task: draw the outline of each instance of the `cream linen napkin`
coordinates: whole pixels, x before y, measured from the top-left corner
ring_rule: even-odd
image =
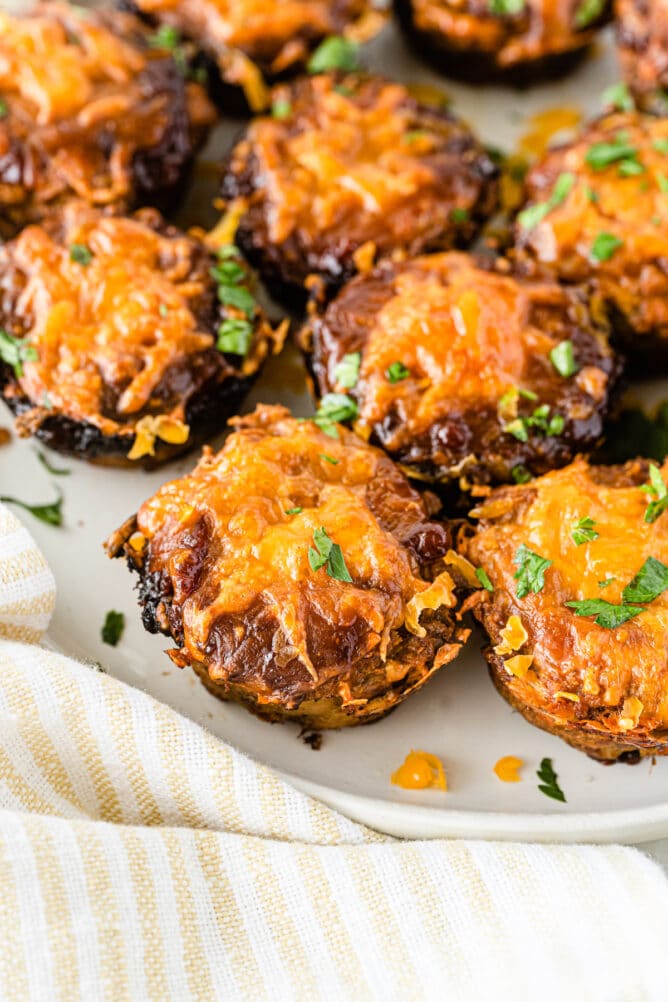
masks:
[[[27,1002],[214,1000],[447,1000],[451,1002],[665,1002],[667,995],[668,882],[659,869],[637,851],[620,847],[538,846],[455,841],[403,842],[375,834],[297,792],[278,777],[144,694],[36,644],[54,603],[53,577],[24,527],[0,505],[0,763],[0,1000]]]

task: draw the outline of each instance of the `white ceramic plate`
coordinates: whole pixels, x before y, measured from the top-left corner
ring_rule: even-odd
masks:
[[[372,726],[326,734],[317,753],[304,744],[293,725],[269,725],[207,693],[191,672],[177,670],[164,655],[165,639],[146,634],[141,625],[130,576],[122,562],[105,559],[101,542],[163,482],[191,468],[193,456],[149,475],[138,471],[110,471],[54,457],[57,466],[68,466],[72,475],[57,480],[65,495],[63,528],[52,528],[24,515],[56,574],[59,589],[57,609],[48,638],[56,647],[81,658],[101,662],[111,674],[176,708],[235,746],[289,776],[301,788],[375,828],[398,835],[416,837],[451,836],[571,841],[644,840],[668,835],[668,761],[608,768],[593,762],[549,735],[531,727],[495,694],[479,652],[482,638],[475,632],[464,654],[386,719]],[[460,86],[437,78],[410,56],[392,28],[372,45],[369,65],[407,80],[434,83],[451,94],[454,110],[472,123],[485,142],[508,150],[527,127],[527,117],[547,107],[577,106],[587,115],[597,112],[601,90],[616,79],[616,65],[608,38],[578,73],[559,84],[523,92]],[[52,499],[56,482],[38,462],[35,442],[15,440],[0,452],[0,490],[34,503]],[[247,403],[283,401],[298,414],[312,413],[297,355],[290,350],[271,364]],[[425,749],[444,759],[449,791],[404,792],[390,785],[390,775],[411,748]],[[536,769],[544,756],[552,758],[568,803],[547,800],[537,789]],[[127,624],[121,643],[115,650],[101,643],[100,630],[107,609],[124,610]],[[502,784],[492,772],[496,760],[511,753],[525,760],[520,784]],[[186,219],[205,223],[208,196],[202,174]],[[204,159],[217,159],[241,125],[220,129]]]

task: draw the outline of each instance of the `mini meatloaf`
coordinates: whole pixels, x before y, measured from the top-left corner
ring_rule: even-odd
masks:
[[[436,670],[454,658],[469,633],[457,624],[455,583],[441,561],[449,555],[449,532],[442,524],[431,521],[425,504],[390,459],[340,426],[331,438],[310,422],[296,421],[284,407],[261,406],[250,416],[233,420],[236,429],[218,455],[207,449],[192,474],[164,485],[106,544],[110,556],[124,556],[140,577],[139,591],[145,628],[171,636],[178,647],[168,654],[178,666],[192,665],[210,691],[223,698],[237,701],[269,720],[295,719],[312,728],[340,727],[377,720],[425,683]]]
[[[452,76],[489,83],[498,81],[526,85],[567,72],[577,63],[593,40],[597,30],[608,20],[611,0],[394,0],[400,21],[421,52],[428,55],[441,72]]]
[[[273,334],[249,290],[249,275],[235,248],[222,248],[218,258],[197,240],[166,224],[156,210],[144,209],[129,217],[113,215],[82,202],[72,202],[39,225],[28,226],[12,241],[0,247],[0,391],[17,418],[19,435],[33,434],[54,449],[82,458],[118,465],[151,465],[191,446],[205,434],[220,430],[239,404],[270,348],[280,346],[281,336]]]
[[[517,217],[516,240],[523,267],[549,274],[567,283],[588,283],[610,311],[613,331],[631,360],[645,357],[652,362],[651,374],[668,363],[668,120],[633,112],[614,112],[592,123],[574,143],[554,149],[530,172],[527,181],[528,206]]]
[[[312,53],[327,38],[344,35],[353,42],[366,40],[377,32],[385,20],[380,9],[384,5],[368,0],[227,0],[131,0],[124,5],[139,12],[168,31],[195,44],[210,67],[214,65],[222,81],[243,89],[248,105],[256,111],[266,107],[268,94],[264,82],[304,70]]]
[[[403,85],[379,78],[350,75],[320,75],[275,88],[273,117],[256,118],[231,155],[221,189],[231,212],[239,215],[237,241],[278,295],[298,291],[309,275],[320,275],[327,284],[337,285],[358,270],[368,268],[376,258],[446,248],[472,239],[481,220],[493,211],[496,201],[496,168],[468,129],[445,111],[419,103]]]
[[[321,399],[319,414],[324,417],[338,410],[353,420],[356,432],[380,445],[414,478],[445,482],[460,478],[460,484],[507,482],[518,476],[541,473],[569,462],[578,453],[592,449],[599,439],[620,365],[606,342],[606,327],[594,321],[579,290],[564,289],[552,281],[536,282],[517,278],[502,269],[463,253],[449,252],[397,264],[388,262],[348,283],[320,316],[313,317],[301,335]]]
[[[479,523],[474,535],[460,539],[461,553],[488,574],[490,591],[474,611],[491,641],[485,652],[495,684],[503,696],[531,722],[551,732],[598,759],[636,761],[641,756],[668,753],[668,665],[666,641],[668,626],[668,463],[661,468],[640,459],[618,467],[591,466],[582,460],[523,486],[499,488],[473,513]]]
[[[643,106],[657,103],[664,113],[666,108],[664,92],[668,92],[668,3],[664,0],[616,0],[615,7],[618,52],[624,77],[635,97]]]
[[[170,52],[150,46],[146,30],[135,17],[117,12],[99,13],[60,3],[44,3],[31,16],[13,17],[0,11],[0,235],[10,233],[30,221],[38,221],[48,208],[74,194],[96,205],[161,204],[174,198],[182,185],[194,153],[213,118],[213,110],[200,86],[185,82]]]

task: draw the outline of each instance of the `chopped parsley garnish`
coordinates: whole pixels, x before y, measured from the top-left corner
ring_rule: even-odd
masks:
[[[658,186],[661,192],[665,194],[668,193],[668,179],[664,173],[660,172],[656,172],[655,175]]]
[[[659,467],[655,463],[650,463],[649,468],[649,484],[643,485],[639,489],[651,497],[645,512],[644,519],[645,523],[651,524],[657,520],[668,508],[668,488],[662,477]]]
[[[450,213],[450,220],[456,224],[464,224],[470,220],[470,213],[468,209],[461,207],[454,207]]]
[[[631,111],[635,108],[634,101],[625,82],[620,81],[606,88],[603,92],[601,98],[604,106],[611,106],[613,109],[621,111]]]
[[[518,214],[517,221],[524,230],[531,230],[537,225],[555,208],[564,202],[576,183],[576,175],[571,172],[563,172],[557,178],[549,198],[545,201],[528,207]]]
[[[511,407],[515,407],[517,400],[521,397],[530,401],[534,402],[539,399],[535,392],[525,388],[519,387],[512,387],[499,398],[498,409],[502,413]]]
[[[340,461],[334,457],[324,453],[319,453],[319,457],[328,463],[332,465],[338,465]]]
[[[600,232],[595,239],[590,252],[590,257],[594,260],[601,262],[609,260],[620,247],[623,246],[624,241],[613,234],[608,232]]]
[[[299,514],[303,511],[303,507],[292,507],[294,508],[286,509],[284,514],[289,515],[295,515]]]
[[[594,203],[598,202],[600,197],[598,193],[588,185],[585,188],[585,194],[589,202]]]
[[[489,9],[492,14],[504,16],[515,16],[519,14],[524,10],[525,4],[525,0],[489,0]]]
[[[78,243],[74,243],[70,245],[69,252],[70,260],[84,267],[88,267],[93,259],[93,253],[87,245]]]
[[[395,361],[390,365],[386,371],[386,377],[391,384],[395,384],[404,380],[410,375],[410,370],[400,361]]]
[[[44,452],[40,451],[37,454],[39,461],[49,474],[56,476],[63,476],[70,475],[71,470],[63,468],[58,468],[53,466]]]
[[[607,587],[616,581],[616,578],[613,576],[600,581],[597,583],[599,588],[603,589]]]
[[[9,111],[7,103],[4,99],[0,98],[0,120],[8,116]]]
[[[645,168],[638,160],[630,158],[621,161],[619,167],[618,172],[621,177],[626,177],[636,176],[645,173]],[[647,190],[647,182],[643,181],[641,185],[642,190]]]
[[[353,420],[358,414],[358,406],[352,398],[344,394],[338,393],[328,393],[321,400],[317,412],[313,419],[315,424],[327,435],[332,438],[339,438],[336,423]]]
[[[419,141],[429,136],[430,134],[426,129],[412,129],[402,134],[402,141],[409,144]]]
[[[217,348],[220,352],[238,355],[245,357],[250,347],[253,336],[253,327],[249,320],[228,318],[218,328]]]
[[[169,312],[169,309],[165,303],[159,303],[159,312],[160,316],[164,318],[168,316]]]
[[[545,558],[530,550],[525,544],[521,544],[515,553],[514,563],[519,567],[513,578],[518,582],[516,592],[517,597],[521,599],[531,592],[538,593],[542,590],[545,584],[544,576],[547,569],[552,565],[553,561]]]
[[[347,389],[352,388],[358,383],[361,360],[361,354],[358,350],[357,352],[346,354],[336,366],[334,372],[335,379],[338,384]]]
[[[529,482],[533,479],[529,470],[523,464],[518,464],[512,468],[511,475],[515,484],[524,484]]]
[[[638,149],[627,141],[627,135],[620,131],[612,142],[598,142],[591,145],[585,156],[586,163],[595,171],[601,171],[613,164],[629,160],[637,160]]]
[[[594,622],[605,628],[615,628],[646,610],[646,605],[656,599],[668,589],[668,566],[650,555],[645,561],[630,583],[623,590],[621,604],[613,604],[601,599],[594,599],[566,602],[567,607],[573,608],[577,616],[595,617]]]
[[[668,137],[654,140],[652,144],[654,149],[658,152],[664,154],[668,155]]]
[[[251,319],[255,313],[256,305],[254,297],[245,284],[248,278],[248,274],[242,265],[239,250],[233,245],[226,245],[218,249],[218,262],[210,271],[211,277],[216,281],[218,299],[223,305],[237,309]]]
[[[277,120],[285,120],[292,114],[292,106],[289,100],[285,99],[278,99],[272,104],[271,111],[272,117]]]
[[[118,644],[124,631],[125,623],[125,617],[123,613],[113,610],[107,612],[101,632],[101,636],[104,643],[114,647]]]
[[[523,443],[528,442],[529,430],[533,428],[548,437],[558,436],[563,432],[565,425],[565,420],[563,416],[557,413],[550,417],[550,408],[548,404],[543,404],[536,408],[530,416],[521,416],[510,422],[504,426],[504,431],[512,435],[519,441]]]
[[[565,796],[558,783],[558,776],[555,772],[550,758],[543,758],[541,762],[540,767],[536,774],[540,782],[538,789],[546,796],[563,803],[567,802]]]
[[[313,74],[325,73],[332,70],[353,71],[359,67],[359,45],[355,42],[341,36],[330,36],[321,43],[311,57],[307,65],[308,73]]]
[[[569,339],[561,342],[552,349],[549,356],[552,363],[557,372],[564,378],[568,378],[577,373],[580,368],[575,361],[573,343]]]
[[[599,534],[594,527],[597,523],[590,517],[583,517],[574,524],[571,531],[571,535],[573,540],[577,546],[593,541],[599,537]]]
[[[328,575],[337,580],[345,582],[352,582],[352,578],[348,572],[340,546],[332,541],[324,527],[314,530],[313,539],[314,546],[309,547],[308,554],[309,564],[315,573],[324,566]]]
[[[5,503],[13,504],[22,508],[27,511],[39,520],[51,525],[58,526],[62,525],[62,505],[63,497],[59,491],[59,496],[56,501],[48,504],[38,505],[31,505],[15,498],[10,496],[0,496],[0,502]]]
[[[483,588],[489,592],[493,592],[494,590],[493,586],[489,577],[486,571],[482,567],[478,567],[475,571],[476,576]]]
[[[181,37],[179,32],[173,25],[162,25],[148,40],[149,44],[152,48],[165,49],[171,52],[173,60],[182,76],[187,76],[188,70],[187,58],[184,50],[181,45]]]
[[[12,368],[17,380],[23,376],[23,363],[30,361],[36,361],[38,358],[37,350],[23,339],[14,337],[0,328],[0,359]]]

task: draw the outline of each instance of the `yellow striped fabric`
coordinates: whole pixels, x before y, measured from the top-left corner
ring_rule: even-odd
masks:
[[[0,688],[0,1000],[23,1002],[133,1002],[177,1000],[415,1000],[545,1002],[666,1002],[665,948],[668,913],[667,879],[638,851],[618,847],[537,846],[464,842],[402,842],[373,833],[315,802],[165,706],[91,668],[23,640],[34,640],[53,601],[52,581],[40,555],[14,517],[0,507]]]

